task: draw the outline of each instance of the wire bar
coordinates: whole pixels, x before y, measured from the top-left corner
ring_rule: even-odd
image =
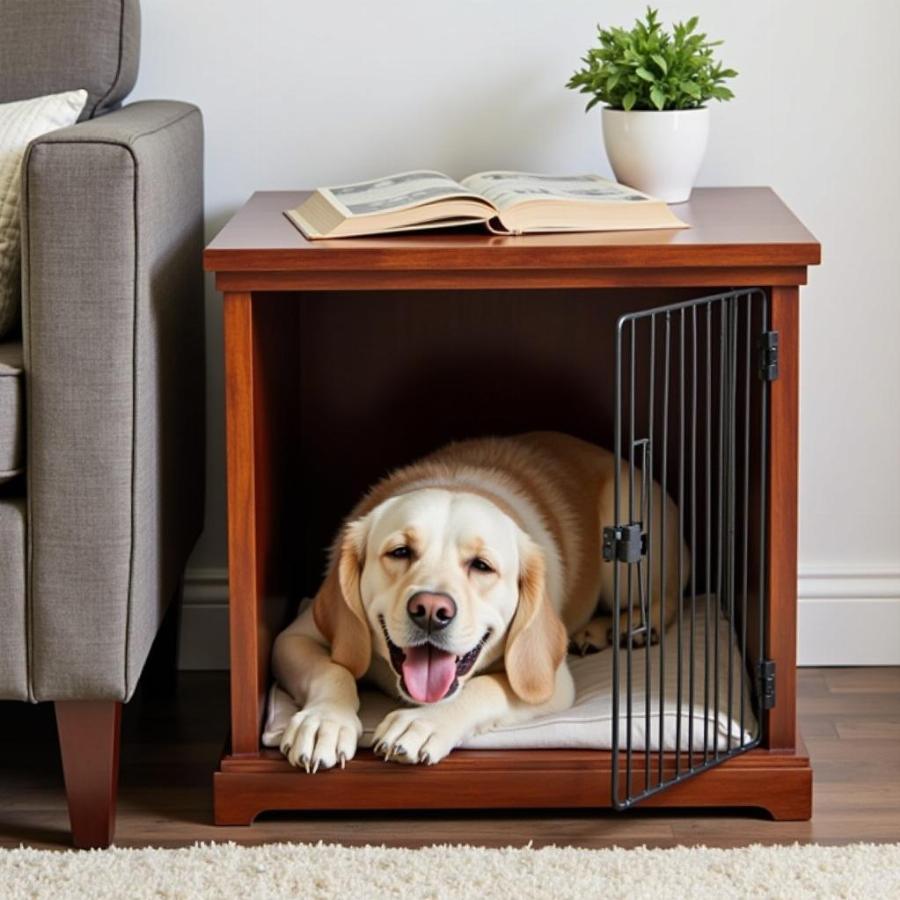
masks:
[[[689,422],[691,431],[690,442],[690,528],[689,547],[696,547],[696,467],[697,453],[696,432],[697,410],[697,307],[691,307],[691,402]],[[689,688],[690,710],[688,746],[688,767],[693,768],[695,703],[695,664],[694,643],[696,639],[696,566],[692,566],[690,573],[690,641],[689,666]]]

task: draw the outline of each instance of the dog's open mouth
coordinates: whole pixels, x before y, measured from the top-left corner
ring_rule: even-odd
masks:
[[[474,647],[462,655],[456,655],[429,643],[401,648],[392,642],[387,631],[384,618],[380,616],[380,624],[389,650],[391,664],[401,679],[401,687],[410,698],[421,703],[433,703],[448,697],[459,688],[459,679],[471,670],[491,634],[490,628]]]

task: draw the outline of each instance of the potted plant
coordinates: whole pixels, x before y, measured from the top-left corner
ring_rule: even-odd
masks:
[[[617,180],[673,204],[688,200],[705,152],[709,127],[708,100],[728,101],[734,94],[723,82],[738,75],[714,59],[713,48],[722,44],[697,31],[698,17],[674,25],[670,33],[659,23],[657,11],[648,6],[644,20],[637,19],[631,31],[620,27],[598,28],[599,45],[588,50],[583,68],[573,74],[566,87],[591,95],[585,111],[602,102],[607,105],[602,109],[604,145]]]

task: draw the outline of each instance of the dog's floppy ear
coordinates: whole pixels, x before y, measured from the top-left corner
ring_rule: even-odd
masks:
[[[337,551],[333,555],[324,581],[313,602],[313,614],[316,625],[330,644],[332,660],[348,669],[357,678],[362,677],[369,667],[372,647],[370,628],[363,609],[360,591],[360,580],[368,530],[366,519],[360,519],[345,526]]]
[[[557,670],[565,657],[567,645],[567,634],[562,622],[547,597],[544,556],[539,547],[523,534],[520,544],[521,559],[518,606],[509,630],[505,652],[505,669],[512,689],[525,702],[536,704],[546,702],[553,695]]]

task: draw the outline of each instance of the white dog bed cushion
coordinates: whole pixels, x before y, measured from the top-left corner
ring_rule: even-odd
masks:
[[[743,733],[740,722],[743,662],[729,622],[721,613],[716,619],[717,605],[712,597],[709,602],[709,642],[706,646],[704,613],[706,598],[696,597],[693,631],[694,687],[693,725],[691,729],[690,679],[691,617],[689,604],[683,610],[681,653],[682,686],[681,731],[678,739],[678,632],[676,624],[667,631],[664,642],[665,668],[664,703],[659,711],[660,645],[632,652],[632,747],[637,750],[646,748],[646,655],[650,654],[649,729],[649,749],[659,750],[660,715],[662,719],[663,750],[704,749],[704,720],[709,746],[724,751],[728,746],[730,720],[731,747],[755,738],[757,726],[750,699],[750,676],[743,674]],[[465,740],[460,747],[471,749],[540,749],[559,748],[610,749],[612,745],[612,703],[613,651],[609,648],[587,657],[570,656],[568,661],[576,686],[576,701],[571,708],[515,726],[499,727]],[[270,689],[268,711],[262,739],[264,746],[276,747],[297,705],[277,684]],[[362,689],[360,716],[364,730],[359,746],[371,747],[374,730],[385,715],[403,703],[379,691]],[[624,749],[627,737],[627,710],[626,651],[620,651],[620,745]],[[718,709],[714,705],[716,664],[718,663]],[[731,647],[731,707],[729,711],[729,643]],[[708,710],[705,717],[705,690]]]

